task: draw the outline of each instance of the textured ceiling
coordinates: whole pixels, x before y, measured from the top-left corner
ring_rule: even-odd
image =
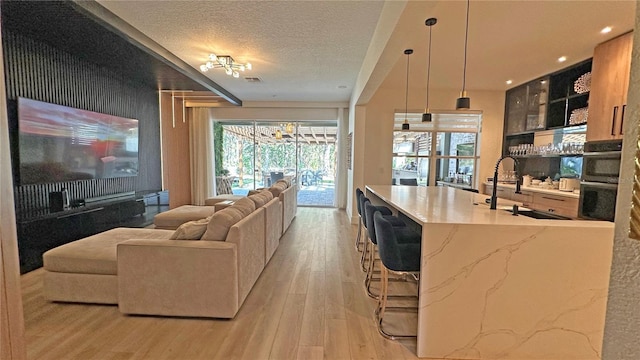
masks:
[[[412,87],[423,87],[426,78],[427,28],[423,21],[429,17],[438,17],[438,23],[433,29],[431,88],[461,88],[464,45],[465,1],[409,1],[392,34],[374,33],[386,2],[382,1],[121,1],[99,0],[102,5],[196,69],[203,63],[210,52],[233,56],[236,60],[252,62],[254,70],[242,74],[240,79],[232,79],[221,70],[209,71],[206,75],[243,101],[349,101],[368,49],[372,41],[385,48],[370,78],[386,79],[385,86],[404,87],[406,63],[401,50],[412,47],[411,65]],[[582,1],[568,0],[546,1],[498,1],[472,0],[470,12],[467,79],[467,89],[503,90],[591,57],[596,44],[634,28],[635,1]],[[607,25],[613,26],[613,32],[602,36],[598,30]],[[262,83],[247,83],[242,76],[260,77]],[[371,94],[381,81],[369,81]],[[569,60],[561,65],[556,60],[562,54]],[[504,84],[507,79],[513,79],[513,85]]]
[[[240,80],[229,77],[221,69],[211,70],[206,75],[244,101],[347,101],[349,97],[376,26],[383,3],[378,1],[98,1],[105,7],[195,68],[207,60],[208,54],[231,55],[236,61],[253,63],[253,70],[242,73]],[[244,76],[259,77],[263,82],[251,83],[244,80]]]

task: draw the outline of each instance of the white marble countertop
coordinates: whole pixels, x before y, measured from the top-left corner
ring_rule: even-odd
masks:
[[[483,194],[478,194],[450,187],[397,186],[387,185],[367,185],[366,189],[388,204],[394,207],[421,225],[429,223],[464,224],[520,225],[560,226],[583,227],[598,227],[613,228],[613,223],[601,221],[577,220],[548,220],[536,219],[525,216],[513,216],[510,210],[515,203],[519,206],[523,204],[503,199],[498,199],[498,210],[490,210],[488,204],[484,201],[490,196]]]
[[[490,210],[485,201],[489,196],[448,187],[368,185],[365,192],[372,202],[389,206],[420,223],[422,236],[416,354],[419,358],[442,359],[526,359],[535,360],[566,359],[601,360],[610,265],[612,255],[614,224],[606,221],[564,220],[540,220],[522,216],[514,216],[507,210]],[[514,202],[498,198],[498,208],[510,209]]]
[[[562,191],[555,189],[547,189],[539,187],[533,186],[522,186],[521,189],[522,191],[526,191],[542,193],[559,196],[561,196],[578,199],[580,197],[579,193],[570,192]],[[498,182],[498,187],[507,188],[515,190],[515,184],[511,184],[503,183]],[[483,184],[491,186],[494,184],[491,182],[486,182]]]

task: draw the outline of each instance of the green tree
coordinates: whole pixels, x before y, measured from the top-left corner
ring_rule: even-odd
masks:
[[[224,149],[224,145],[223,136],[224,133],[222,125],[218,122],[214,122],[214,157],[215,173],[217,177],[223,175],[225,168],[223,164]]]

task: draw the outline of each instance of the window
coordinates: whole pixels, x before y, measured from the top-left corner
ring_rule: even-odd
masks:
[[[400,179],[408,179],[415,178],[420,186],[448,185],[466,188],[476,188],[479,156],[478,147],[481,130],[481,112],[475,111],[468,112],[433,112],[433,122],[421,123],[421,113],[408,113],[407,118],[410,124],[410,131],[402,131],[401,127],[406,114],[396,112],[395,117],[393,149],[393,175],[392,183],[401,183]]]

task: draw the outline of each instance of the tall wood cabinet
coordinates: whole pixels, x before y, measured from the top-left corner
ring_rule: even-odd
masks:
[[[595,48],[592,66],[591,93],[588,110],[587,141],[622,139],[630,72],[631,55],[633,44],[633,33],[627,33],[608,41],[600,44]]]

